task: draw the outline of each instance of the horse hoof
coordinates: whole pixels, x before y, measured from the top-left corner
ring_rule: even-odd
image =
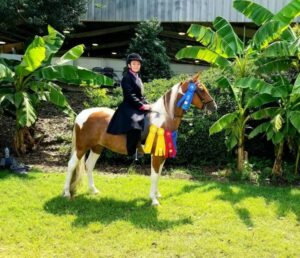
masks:
[[[90,190],[91,194],[95,195],[99,194],[99,190],[95,188],[91,189]]]
[[[71,199],[71,195],[70,192],[66,192],[64,191],[62,195],[64,197],[70,200]]]
[[[155,199],[156,200],[152,200],[152,206],[159,206],[160,205],[159,201]]]

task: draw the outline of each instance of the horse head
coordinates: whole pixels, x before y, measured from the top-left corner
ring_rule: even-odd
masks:
[[[195,83],[196,89],[191,104],[193,104],[196,108],[200,109],[204,109],[205,111],[212,112],[217,110],[217,106],[215,101],[214,100],[211,96],[207,88],[199,79],[200,76],[198,72],[197,74],[193,76],[191,80],[187,80],[181,84],[181,90],[183,94],[188,90],[188,87],[191,82]]]

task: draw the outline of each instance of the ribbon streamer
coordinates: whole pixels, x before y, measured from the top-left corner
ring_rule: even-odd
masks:
[[[157,132],[157,137],[158,135],[157,139],[155,152],[154,156],[164,156],[165,154],[165,143],[164,134],[164,130],[163,128],[159,128]]]
[[[174,146],[175,152],[175,157],[177,153],[177,135],[178,137],[177,131],[173,131],[172,134],[172,141]]]
[[[172,132],[169,130],[165,130],[165,140],[166,146],[165,157],[168,158],[168,157],[170,158],[174,158],[176,155],[176,151],[173,141],[172,136]]]
[[[151,125],[149,131],[146,141],[144,148],[144,153],[150,154],[152,150],[153,143],[156,135],[156,133],[158,129],[155,125]]]
[[[190,82],[188,86],[188,90],[187,91],[181,98],[178,102],[177,105],[177,107],[180,107],[182,104],[182,109],[186,111],[190,107],[193,97],[194,93],[196,89],[196,85],[192,82]]]

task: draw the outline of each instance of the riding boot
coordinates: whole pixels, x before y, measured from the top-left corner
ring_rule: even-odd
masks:
[[[127,146],[127,154],[130,156],[135,155],[137,146],[140,141],[141,135],[141,131],[136,129],[135,129],[128,131],[126,135],[127,137],[126,148]]]

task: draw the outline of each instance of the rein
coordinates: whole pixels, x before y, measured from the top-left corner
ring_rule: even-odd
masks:
[[[152,110],[147,111],[150,113],[156,113],[162,115],[167,115],[169,114],[165,112],[163,113],[158,111]],[[185,115],[178,116],[180,115],[174,115],[174,118],[181,118]]]

